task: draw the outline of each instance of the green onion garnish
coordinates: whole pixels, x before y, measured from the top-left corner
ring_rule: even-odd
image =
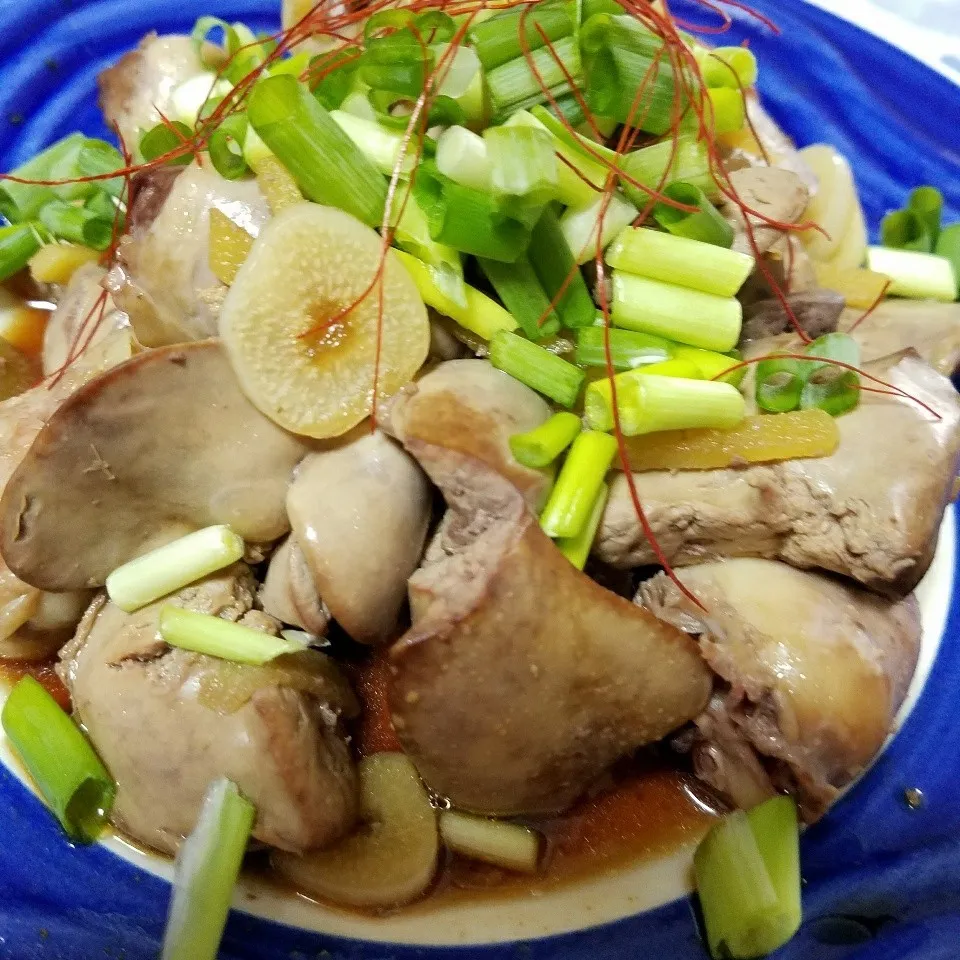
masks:
[[[692,213],[662,202],[654,207],[654,216],[660,226],[675,236],[711,244],[728,249],[732,246],[735,234],[732,226],[706,196],[698,186],[680,181],[671,184],[663,189],[662,193],[671,200],[696,208],[698,212]]]
[[[952,265],[955,277],[958,283],[957,296],[960,296],[960,223],[949,226],[940,232],[935,252],[938,256],[946,258]]]
[[[610,359],[615,370],[621,371],[661,362],[669,359],[675,345],[667,339],[644,333],[610,328],[609,333]],[[582,329],[577,332],[576,362],[583,367],[606,367],[606,338],[601,314],[600,325]]]
[[[394,226],[394,241],[398,247],[417,258],[428,268],[434,285],[460,308],[467,307],[467,297],[464,280],[462,259],[459,251],[446,245],[437,243],[430,235],[427,221],[415,198],[398,192],[394,197],[395,207],[402,210],[399,220]]]
[[[546,46],[544,36],[553,43],[573,33],[573,24],[569,15],[561,6],[540,5],[509,10],[489,18],[471,28],[470,39],[486,72],[524,55],[524,48],[521,44],[521,26],[526,49],[532,52]]]
[[[108,219],[87,207],[79,207],[61,200],[52,200],[40,210],[39,220],[52,236],[97,250],[105,250],[111,243],[113,232],[113,214]]]
[[[925,253],[933,252],[934,238],[926,222],[915,210],[905,209],[892,212],[886,215],[881,222],[881,240],[884,246],[896,249],[909,250]]]
[[[564,407],[571,407],[576,401],[585,376],[582,370],[562,358],[516,334],[502,331],[494,336],[490,343],[490,363]]]
[[[935,246],[940,233],[944,200],[941,192],[932,186],[919,186],[911,192],[908,203],[909,208],[921,219],[930,235]]]
[[[17,273],[26,266],[29,261],[42,245],[41,239],[36,227],[29,223],[0,227],[0,283]]]
[[[168,604],[161,609],[159,623],[160,636],[170,645],[226,660],[260,666],[283,654],[301,652],[302,645],[214,616],[195,612]]]
[[[739,90],[749,88],[755,84],[758,73],[757,61],[752,51],[745,47],[737,46],[721,47],[712,49],[696,46],[694,51],[698,61],[705,84],[711,88],[727,87]]]
[[[549,47],[543,47],[532,52],[529,58],[522,55],[508,61],[486,73],[486,80],[493,104],[499,116],[504,119],[516,110],[542,103],[548,99],[541,85],[541,81],[555,96],[570,90],[567,74],[579,85],[583,82],[580,49],[575,39],[569,36],[560,39]]]
[[[150,603],[239,560],[244,554],[244,540],[224,525],[214,525],[189,534],[124,564],[112,572],[106,579],[106,589],[111,601],[125,611],[132,612]]]
[[[798,408],[805,384],[806,372],[802,362],[791,358],[778,358],[774,357],[757,362],[755,378],[756,385],[755,392],[756,401],[759,408],[771,413],[786,413]]]
[[[587,521],[579,533],[572,537],[556,539],[556,544],[558,548],[577,569],[583,570],[588,558],[601,522],[609,495],[609,487],[606,483],[602,483]]]
[[[169,125],[161,123],[142,134],[139,144],[139,152],[144,162],[149,163],[181,146],[192,137],[193,133],[187,125],[180,121],[172,121]],[[187,165],[193,160],[193,153],[188,151],[183,154],[166,161],[173,165]]]
[[[929,299],[947,302],[955,301],[957,294],[957,281],[952,264],[948,259],[933,254],[871,246],[868,250],[868,266],[870,270],[889,276],[892,281],[889,294],[916,299]]]
[[[608,470],[617,451],[617,440],[608,433],[589,430],[580,433],[575,439],[557,478],[540,518],[541,527],[550,538],[572,538],[578,536],[588,524]]]
[[[804,353],[812,357],[823,357],[824,361],[805,363],[806,380],[799,402],[800,409],[819,408],[833,416],[839,416],[855,408],[860,400],[860,378],[857,372],[825,361],[829,360],[839,361],[849,366],[856,367],[860,364],[860,349],[853,337],[844,333],[831,333],[819,337],[805,348]]]
[[[570,412],[559,412],[539,426],[525,433],[512,435],[509,440],[510,449],[515,459],[524,466],[535,469],[547,467],[571,444],[581,430],[581,422],[579,417]]]
[[[650,200],[650,195],[629,181],[638,183],[652,190],[665,183],[680,181],[699,187],[708,196],[714,198],[718,196],[717,187],[712,174],[706,145],[692,134],[678,134],[675,139],[668,138],[660,142],[630,153],[623,157],[619,165],[624,175],[623,188],[628,200],[639,206],[645,206]]]
[[[542,205],[555,197],[558,191],[558,161],[554,152],[553,139],[547,131],[528,126],[505,126],[487,128],[483,135],[491,166],[491,182],[494,190],[500,193],[524,198],[530,205]]]
[[[67,179],[76,175],[77,158],[82,144],[86,138],[78,133],[62,139],[11,172],[12,176],[28,180],[46,180]],[[60,195],[62,199],[71,199],[58,194],[57,188],[18,183],[13,180],[2,180],[0,184],[0,214],[13,223],[18,223],[34,219],[42,207],[54,197]]]
[[[250,171],[244,155],[244,145],[248,130],[248,122],[245,114],[235,114],[221,120],[210,136],[208,143],[209,156],[217,172],[227,180],[236,180],[244,176]]]
[[[711,109],[708,115],[708,122],[712,117],[713,129],[716,134],[732,133],[742,129],[746,120],[746,107],[744,95],[739,89],[732,89],[725,87],[720,87],[713,89],[708,89],[707,94]]]
[[[452,181],[477,190],[488,192],[492,190],[492,168],[485,139],[463,126],[456,125],[445,130],[438,139],[435,160],[438,171]]]
[[[79,843],[93,843],[101,833],[112,806],[115,794],[115,784],[90,744],[73,721],[59,706],[50,694],[32,677],[27,676],[19,681],[8,696],[2,712],[2,726],[41,794],[71,839]]]
[[[481,269],[493,287],[502,303],[517,321],[526,336],[535,341],[555,335],[561,327],[561,323],[528,258],[520,257],[513,264],[481,258],[478,261]]]
[[[386,129],[376,121],[364,118],[339,110],[333,110],[330,116],[378,171],[390,177],[399,164],[402,175],[408,176],[416,165],[416,137],[411,137],[408,141],[404,152],[404,132]]]
[[[619,270],[671,284],[675,284],[721,297],[734,297],[755,267],[754,257],[713,244],[644,228],[627,227],[620,234],[607,252],[606,262]]]
[[[216,960],[234,891],[255,818],[255,807],[240,794],[236,786],[226,779],[218,779],[208,790],[194,830],[181,846],[176,860],[173,890],[162,952],[162,960]]]
[[[715,825],[700,844],[695,855],[696,880],[711,954],[717,960],[748,960],[768,954],[787,943],[801,923],[799,840],[796,806],[791,797],[777,796],[746,813],[736,810]]]
[[[734,297],[722,297],[616,270],[613,275],[612,319],[616,326],[653,334],[721,353],[733,349],[738,340],[742,323],[742,307]],[[712,251],[721,249],[703,245]]]
[[[597,237],[600,230],[600,250],[604,251],[622,231],[636,219],[638,212],[637,208],[623,197],[618,191],[606,197],[599,195],[585,207],[567,209],[561,217],[560,224],[568,246],[574,254],[576,261],[581,264],[595,259],[597,252]],[[602,232],[600,222],[602,217]]]
[[[596,310],[585,281],[567,241],[565,233],[553,209],[546,207],[533,230],[527,254],[534,270],[550,302],[554,302],[562,326],[572,330],[590,326],[594,321]]]
[[[383,219],[387,193],[385,179],[305,86],[289,75],[279,75],[260,80],[253,89],[247,107],[248,118],[254,130],[294,177],[305,196],[319,203],[339,207],[371,226],[380,226]]]
[[[731,428],[740,423],[745,415],[745,401],[737,389],[726,383],[689,378],[682,375],[696,369],[689,361],[672,360],[659,364],[621,373],[616,376],[617,406],[621,431],[626,437],[666,430],[697,428]],[[611,384],[608,378],[592,382],[586,390],[584,410],[588,421],[594,429],[606,430],[614,427]]]

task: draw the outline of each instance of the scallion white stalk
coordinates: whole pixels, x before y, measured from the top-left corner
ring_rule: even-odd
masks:
[[[868,268],[872,271],[888,276],[892,281],[888,292],[893,295],[915,299],[928,299],[951,303],[956,299],[958,282],[952,263],[947,259],[938,255],[874,246],[868,249]]]
[[[595,258],[597,246],[597,239],[601,214],[603,215],[600,237],[601,250],[605,249],[637,216],[639,210],[618,191],[611,195],[606,204],[603,195],[598,195],[588,206],[577,209],[568,208],[560,218],[561,229],[578,264],[582,264]]]
[[[239,560],[244,553],[244,541],[226,525],[216,525],[195,532],[178,539],[131,561],[114,570],[106,579],[106,588],[111,601],[126,612],[132,612],[150,603]]]
[[[329,112],[331,117],[380,172],[388,176],[392,175],[401,159],[400,168],[401,174],[408,175],[417,163],[416,149],[417,145],[415,136],[408,139],[404,152],[404,132],[386,129],[374,120],[367,119],[342,110],[336,110]]]
[[[435,159],[438,170],[445,176],[458,183],[471,188],[487,192],[492,191],[492,167],[485,139],[463,126],[451,126],[438,138]]]
[[[513,126],[501,126],[486,129],[483,136],[492,168],[491,177],[493,189],[500,193],[528,198],[535,203],[544,202],[556,196],[558,191],[558,161],[554,152],[553,139],[549,133],[531,127]]]

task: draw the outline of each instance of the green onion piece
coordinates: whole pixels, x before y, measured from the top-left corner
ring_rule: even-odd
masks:
[[[580,433],[574,441],[557,478],[540,518],[540,526],[550,538],[572,538],[582,533],[590,520],[607,472],[617,451],[617,440],[608,433],[589,430]]]
[[[560,329],[561,323],[528,258],[524,255],[512,264],[483,258],[478,259],[479,265],[504,305],[517,321],[526,336],[531,340],[538,340],[553,336]]]
[[[513,60],[522,57],[525,49],[532,52],[545,46],[544,36],[553,43],[573,33],[573,22],[563,6],[543,6],[522,7],[501,13],[476,25],[470,32],[470,39],[486,72]],[[526,43],[521,46],[521,35]]]
[[[572,407],[578,397],[584,378],[584,372],[569,362],[541,347],[515,334],[503,331],[494,336],[490,343],[490,363],[564,407]]]
[[[953,301],[957,295],[957,281],[951,261],[943,257],[931,254],[902,250],[893,250],[882,247],[870,246],[867,253],[868,269],[891,277],[890,294],[914,299],[929,299],[947,302]]]
[[[692,134],[680,134],[674,139],[667,139],[661,142],[630,153],[623,157],[619,165],[623,173],[632,180],[652,190],[657,189],[663,184],[679,180],[698,187],[709,197],[717,198],[719,193],[711,171],[707,147]],[[650,194],[636,187],[626,177],[623,181],[623,189],[628,199],[638,206],[645,207],[650,203]]]
[[[552,149],[559,158],[556,163],[556,197],[562,204],[579,208],[589,205],[598,195],[598,189],[604,186],[606,178],[606,169],[602,164],[586,155],[582,150],[559,138],[532,112],[523,110],[515,112],[504,125],[508,128],[517,126],[530,127],[541,131],[550,136]],[[542,108],[533,107],[535,111]]]
[[[208,143],[208,149],[211,161],[217,172],[227,180],[237,180],[249,173],[250,169],[244,157],[243,146],[247,135],[248,123],[245,114],[236,114],[223,119],[211,134]]]
[[[550,134],[532,127],[515,125],[488,128],[483,135],[491,165],[491,179],[494,190],[500,193],[524,198],[531,204],[542,205],[555,197],[558,191],[558,164]]]
[[[656,205],[653,212],[657,223],[664,229],[676,236],[709,244],[728,249],[732,246],[735,234],[732,226],[706,196],[699,186],[678,181],[667,186],[662,192],[666,197],[679,203],[697,208],[697,212],[692,213],[661,202]]]
[[[388,176],[392,175],[399,165],[401,175],[408,176],[417,164],[417,138],[413,135],[409,139],[404,153],[404,133],[386,129],[374,120],[365,119],[343,111],[335,110],[330,112],[330,116],[377,170]]]
[[[799,835],[795,802],[789,797],[777,796],[746,813],[739,810],[728,815],[715,825],[700,844],[695,855],[696,878],[711,955],[717,960],[749,960],[772,952],[785,944],[797,932],[801,919],[799,849]]]
[[[886,247],[928,253],[932,252],[934,245],[934,238],[923,218],[915,210],[905,209],[887,214],[881,222],[881,242]]]
[[[755,395],[757,404],[760,409],[773,413],[785,413],[798,409],[806,380],[806,366],[799,361],[789,358],[772,358],[761,360],[756,367],[756,382]]]
[[[611,266],[647,278],[678,285],[722,297],[731,297],[736,295],[754,268],[755,261],[752,256],[700,241],[644,228],[627,227],[620,234],[607,252],[606,259]]]
[[[97,191],[85,202],[84,207],[100,218],[108,220],[112,222],[117,219],[118,206],[116,199],[108,193],[104,191]]]
[[[29,261],[42,245],[41,239],[36,227],[29,223],[0,227],[0,282],[10,278],[26,266]]]
[[[857,408],[860,398],[860,378],[857,372],[824,361],[805,363],[807,374],[799,405],[801,409],[819,408],[836,417]],[[856,368],[860,362],[860,349],[853,337],[844,333],[831,333],[819,337],[805,348],[804,353],[810,356],[840,361]]]
[[[912,191],[909,198],[908,206],[922,221],[931,237],[935,246],[940,233],[943,207],[944,203],[942,193],[932,186],[920,186]]]
[[[529,58],[521,55],[487,72],[486,79],[492,102],[499,115],[504,118],[515,110],[524,109],[548,100],[540,81],[554,94],[569,92],[568,74],[578,84],[583,82],[580,49],[574,37],[563,37],[549,47],[544,47],[532,52]],[[531,62],[539,75],[540,79],[531,67]]]
[[[432,239],[468,254],[512,263],[524,253],[529,243],[532,224],[527,224],[512,216],[503,200],[492,195],[457,183],[442,175],[433,161],[424,161],[419,165],[413,191],[418,203],[425,214]]]
[[[459,307],[466,307],[467,303],[462,260],[460,253],[451,247],[438,243],[432,239],[425,216],[412,195],[405,196],[398,192],[394,195],[395,209],[402,209],[399,221],[394,224],[394,241],[398,247],[417,258],[429,269],[433,283],[451,300]]]
[[[740,359],[726,354],[683,345],[675,344],[670,352],[674,359],[689,361],[697,367],[702,377],[709,380],[719,379],[738,387],[746,374],[746,367],[741,367],[725,377],[727,371],[739,366]]]
[[[577,535],[567,538],[557,538],[556,543],[558,548],[577,569],[583,570],[595,540],[609,496],[609,484],[603,483],[598,494],[586,524]]]
[[[532,873],[537,869],[541,844],[541,835],[528,827],[502,820],[496,820],[452,810],[444,810],[440,812],[439,825],[440,834],[446,846],[460,855],[484,861],[506,869]]]
[[[960,224],[954,224],[941,231],[935,251],[937,255],[946,258],[952,265],[955,277],[958,283],[957,296],[960,296]]]
[[[159,626],[160,636],[170,645],[226,660],[260,666],[284,654],[298,652],[303,646],[215,616],[194,612],[167,603],[160,611]]]
[[[329,112],[309,92],[305,86],[289,75],[266,77],[255,85],[248,103],[247,114],[252,127],[293,176],[304,195],[318,203],[339,207],[371,226],[379,226],[383,219],[387,193],[385,179],[330,116]]]
[[[732,89],[725,87],[707,89],[707,93],[712,109],[713,130],[717,134],[733,133],[742,129],[746,121],[746,107],[743,93],[738,89]]]
[[[99,250],[105,250],[111,243],[113,232],[113,217],[105,218],[86,207],[79,207],[64,201],[54,200],[44,206],[40,212],[39,220],[53,237]]]
[[[581,430],[581,422],[579,417],[570,412],[558,412],[541,425],[525,433],[512,435],[509,440],[510,449],[514,457],[521,465],[535,469],[547,467],[571,444]]]
[[[427,77],[435,66],[436,56],[423,39],[417,37],[410,29],[404,29],[367,40],[365,51],[360,61],[359,76],[361,80],[375,90],[389,91],[398,96],[416,98],[423,92]]]
[[[488,192],[492,190],[492,168],[485,139],[465,127],[457,125],[450,127],[442,133],[437,142],[435,161],[438,171],[453,181],[477,190]]]
[[[239,560],[244,554],[244,540],[224,525],[214,525],[189,534],[124,564],[112,572],[106,579],[106,590],[112,602],[126,612],[132,612],[154,601]]]
[[[576,262],[581,264],[595,259],[597,252],[597,235],[600,230],[600,250],[604,251],[622,231],[633,222],[638,213],[637,208],[627,201],[618,191],[605,198],[601,194],[586,206],[578,209],[568,208],[561,217],[560,226],[567,244],[574,254]]]
[[[452,40],[457,31],[457,22],[448,14],[440,10],[434,9],[418,14],[414,21],[414,28],[427,43],[440,43]]]
[[[187,125],[179,121],[172,121],[169,126],[162,123],[145,132],[141,137],[139,145],[139,153],[145,163],[149,163],[181,146],[192,137],[193,133]],[[172,165],[188,165],[193,159],[193,152],[189,151],[168,161]]]
[[[464,285],[465,304],[461,304],[450,297],[436,282],[430,268],[415,257],[402,251],[394,251],[408,271],[425,303],[488,342],[500,331],[511,331],[517,328],[517,321],[507,310],[472,286]]]
[[[310,84],[314,95],[327,110],[340,109],[348,95],[356,91],[357,77],[360,61],[358,54],[349,49],[340,49],[322,53],[312,59],[309,68]]]
[[[610,328],[609,333],[610,356],[614,369],[620,371],[633,369],[642,366],[659,363],[670,358],[672,349],[671,341],[648,334]],[[605,334],[602,315],[599,326],[592,326],[577,331],[577,344],[575,358],[577,364],[586,367],[606,367]]]
[[[115,784],[90,744],[76,725],[35,678],[26,675],[10,692],[2,711],[2,727],[44,799],[72,840],[79,843],[92,843],[98,838],[110,813],[115,794]]]
[[[534,228],[527,254],[534,270],[550,302],[556,302],[556,312],[563,327],[574,329],[591,326],[594,321],[596,310],[585,281],[567,242],[565,234],[553,210],[546,207]]]
[[[193,831],[181,846],[176,859],[172,899],[164,939],[161,960],[216,960],[229,912],[234,890],[253,827],[256,813],[254,805],[244,798],[231,781],[221,778],[212,783],[206,795]]]
[[[289,74],[299,78],[301,75],[306,75],[310,67],[311,57],[309,53],[301,52],[301,53],[290,55],[274,61],[268,68],[270,74]]]
[[[124,158],[114,146],[102,140],[91,138],[84,138],[77,155],[75,171],[71,171],[70,175],[83,177],[100,176],[122,170],[125,165]],[[55,188],[60,198],[66,200],[86,199],[96,191],[106,191],[116,198],[120,198],[125,188],[125,181],[122,175],[108,179],[63,185]],[[60,171],[54,168],[55,179],[68,179]]]
[[[729,384],[671,375],[667,376],[655,374],[652,368],[641,368],[616,375],[617,405],[621,431],[626,437],[667,430],[710,427],[728,429],[740,423],[745,415],[745,401],[737,389]],[[611,384],[608,378],[591,383],[586,390],[584,411],[589,424],[596,429],[612,429],[614,425]],[[665,365],[685,364],[689,361],[666,361]]]
[[[82,143],[85,139],[82,134],[72,134],[49,147],[26,163],[12,171],[10,175],[29,180],[44,180],[65,179],[71,177],[70,168],[74,166]],[[34,219],[45,204],[58,195],[54,187],[18,183],[12,180],[1,180],[0,185],[0,214],[12,223],[19,223]],[[64,172],[61,177],[54,176],[54,169]]]
[[[684,101],[683,91],[676,84],[670,59],[664,48],[664,41],[639,23],[633,16],[602,14],[591,16],[581,27],[580,40],[584,55],[587,104],[599,114],[659,135],[670,129],[675,107],[675,95],[679,93]],[[636,92],[642,89],[644,93],[636,103]]]
[[[734,297],[723,297],[653,280],[618,270],[613,275],[612,317],[614,324],[620,327],[658,335],[690,345],[723,353],[733,349],[739,338],[742,322],[742,307]]]
[[[711,49],[698,46],[695,51],[704,82],[710,88],[730,88],[738,90],[749,88],[756,83],[758,72],[757,59],[749,48],[737,46],[722,47]]]

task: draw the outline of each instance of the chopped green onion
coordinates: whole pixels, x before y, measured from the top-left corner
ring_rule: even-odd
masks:
[[[521,465],[536,469],[543,468],[551,464],[573,441],[581,430],[581,422],[579,417],[570,412],[559,412],[539,426],[525,433],[512,435],[509,440],[510,449],[514,457]]]
[[[648,373],[652,368],[641,368],[616,375],[617,405],[621,431],[626,437],[665,430],[709,427],[716,428],[731,428],[741,422],[745,415],[745,402],[738,389],[726,383]],[[612,429],[614,425],[611,385],[609,379],[594,381],[587,388],[584,407],[587,420],[596,429]],[[673,364],[686,361],[666,361]]]
[[[115,784],[83,733],[44,688],[33,677],[25,676],[10,692],[2,711],[2,727],[43,797],[71,839],[79,843],[93,843],[101,833],[112,806],[115,794]]]
[[[957,295],[960,296],[960,224],[954,224],[941,231],[935,251],[938,256],[946,258],[952,265],[955,278],[958,284]]]
[[[541,843],[540,835],[526,826],[482,817],[453,810],[443,810],[439,818],[440,836],[449,849],[461,855],[491,863],[506,869],[531,873],[536,872]]]
[[[600,248],[602,252],[636,217],[639,211],[619,193],[615,192],[606,197],[599,195],[588,206],[577,209],[570,208],[562,215],[560,223],[563,234],[578,263],[583,263],[595,259],[597,252],[597,236],[600,229]]]
[[[739,338],[742,322],[742,307],[734,297],[723,297],[653,280],[618,270],[613,275],[612,319],[617,326],[665,337],[690,345],[723,353],[733,349]]]
[[[526,336],[532,340],[539,340],[555,335],[560,328],[561,323],[528,258],[524,256],[511,263],[479,258],[479,265],[504,305],[517,321]]]
[[[738,89],[732,89],[725,87],[707,89],[706,93],[711,105],[708,123],[711,117],[715,134],[733,133],[742,129],[746,121],[746,107],[743,93]]]
[[[434,67],[436,60],[434,52],[408,29],[404,29],[367,40],[365,52],[360,62],[359,75],[361,80],[375,90],[387,91],[403,97],[416,98],[423,92],[427,77]]]
[[[145,163],[149,163],[181,146],[192,137],[193,132],[186,124],[179,121],[172,121],[169,126],[162,123],[143,133],[139,145],[139,152]],[[173,165],[188,165],[193,159],[193,151],[188,151],[183,154],[167,161]]]
[[[383,219],[387,193],[385,181],[383,177],[306,87],[289,75],[266,77],[254,86],[247,107],[248,118],[254,130],[294,177],[305,196],[316,202],[339,207],[371,226],[379,226]]]
[[[511,331],[517,328],[517,321],[508,311],[495,301],[470,285],[464,285],[465,303],[461,304],[450,298],[436,282],[429,268],[414,256],[401,251],[394,251],[408,271],[425,303],[488,342],[500,331]]]
[[[941,192],[932,186],[920,186],[912,191],[909,198],[908,206],[923,222],[935,245],[940,233],[943,207],[944,202]]]
[[[46,149],[26,163],[12,171],[10,175],[27,180],[52,180],[69,178],[76,162],[81,145],[86,137],[78,133],[64,138]],[[12,223],[19,223],[34,219],[45,204],[58,194],[54,187],[19,183],[13,180],[1,180],[0,185],[0,214]],[[55,170],[63,175],[57,176]]]
[[[202,110],[214,99],[225,96],[232,88],[230,82],[224,79],[217,81],[216,76],[212,71],[191,77],[176,87],[170,95],[173,107],[171,119],[184,124],[191,129],[197,122]]]
[[[161,637],[170,645],[226,660],[260,666],[284,654],[297,652],[303,646],[215,616],[194,612],[167,603],[160,611],[159,630]]]
[[[453,181],[476,190],[488,192],[492,190],[492,167],[484,138],[462,126],[456,125],[445,130],[438,139],[435,160],[438,171]]]
[[[739,810],[727,815],[715,825],[700,844],[695,855],[696,880],[711,954],[716,960],[747,960],[773,952],[788,942],[798,929],[801,921],[799,838],[796,806],[792,798],[778,795],[746,813]]]
[[[113,216],[107,219],[86,207],[79,207],[64,201],[54,200],[44,206],[40,212],[39,220],[54,237],[102,251],[110,245],[113,233]]]
[[[728,370],[739,366],[740,360],[727,354],[684,345],[675,344],[670,352],[674,359],[690,361],[698,368],[702,377],[709,380],[720,379],[737,387],[746,375],[746,367],[741,367],[728,376],[724,376]]]
[[[349,95],[357,92],[358,80],[357,76],[361,60],[358,54],[348,48],[328,51],[320,54],[311,60],[309,69],[310,85],[314,95],[326,109],[331,110],[340,108],[347,109],[345,102]]]
[[[607,472],[617,451],[617,440],[608,433],[589,430],[580,433],[575,439],[557,478],[540,518],[540,526],[550,538],[570,538],[578,536],[588,524]]]
[[[757,404],[760,409],[773,413],[785,413],[798,409],[806,380],[806,366],[793,358],[774,358],[761,360],[757,365],[755,379],[756,384],[755,395]]]
[[[609,496],[609,485],[603,483],[597,496],[587,522],[579,533],[573,537],[556,539],[556,544],[558,548],[577,569],[583,570],[595,540]]]
[[[223,119],[211,134],[208,143],[208,149],[211,161],[217,172],[227,180],[236,180],[248,174],[250,169],[244,156],[243,147],[248,129],[247,117],[243,114],[236,114]]]
[[[860,362],[860,349],[854,338],[847,334],[838,332],[824,335],[816,339],[805,348],[804,353],[812,357],[823,357],[825,361],[804,363],[807,374],[799,404],[801,409],[820,408],[835,418],[857,407],[860,399],[860,378],[858,372],[826,362],[829,358],[856,368]]]
[[[42,245],[41,239],[36,227],[29,223],[0,226],[0,282],[12,277],[27,265],[29,261]]]
[[[503,331],[494,336],[490,343],[490,363],[564,407],[572,407],[578,397],[584,378],[584,372],[574,365],[545,349],[515,334]]]
[[[116,220],[119,206],[115,198],[105,191],[98,190],[85,202],[84,207],[102,219],[106,219],[112,222]]]
[[[650,201],[650,194],[634,185],[631,180],[651,190],[657,189],[663,184],[679,180],[701,188],[708,197],[715,198],[720,194],[712,174],[706,145],[693,134],[679,134],[674,138],[668,138],[659,143],[631,152],[621,159],[619,166],[624,175],[623,188],[628,199],[638,206],[647,206]]]
[[[132,612],[211,574],[239,560],[244,554],[244,540],[224,525],[214,525],[189,534],[122,565],[112,572],[106,579],[106,590],[112,602],[126,612]]]
[[[585,281],[568,244],[563,230],[553,210],[549,207],[544,210],[532,232],[527,254],[534,270],[550,302],[556,302],[556,311],[562,326],[572,330],[589,326],[593,323],[596,311]]]
[[[204,799],[194,830],[181,846],[176,859],[172,897],[162,951],[161,960],[216,960],[229,912],[234,890],[256,816],[255,808],[228,779],[222,778],[212,783]]]
[[[884,246],[896,249],[909,250],[925,253],[933,252],[934,238],[923,218],[910,208],[886,214],[881,223],[881,241]]]
[[[556,196],[558,189],[558,162],[554,152],[553,141],[549,133],[532,127],[515,125],[488,128],[483,135],[491,165],[491,179],[494,190],[501,193],[525,198],[531,204],[542,205]]]
[[[408,176],[417,163],[417,140],[414,135],[409,138],[404,152],[404,133],[386,129],[374,120],[365,119],[341,110],[330,111],[330,116],[378,171],[391,177],[399,163],[402,176]]]
[[[573,24],[568,13],[562,7],[541,5],[519,8],[503,12],[474,26],[470,32],[470,38],[485,71],[490,71],[512,60],[523,57],[525,49],[531,52],[545,46],[547,40],[554,43],[562,38],[570,36],[573,31]],[[521,34],[525,42],[521,45]]]
[[[675,108],[675,96],[682,93],[676,82],[669,56],[665,55],[664,40],[647,29],[631,15],[600,14],[590,17],[581,27],[580,40],[584,55],[587,104],[600,115],[612,118],[655,134],[663,134],[670,128]],[[637,102],[636,93],[642,89],[644,93]]]
[[[512,211],[503,199],[454,182],[440,173],[432,161],[424,161],[418,166],[414,194],[427,219],[431,237],[435,240],[468,254],[513,263],[526,249],[529,243],[532,224],[525,223],[511,215]]]
[[[902,250],[893,250],[882,247],[870,246],[868,250],[868,269],[886,275],[892,279],[889,294],[916,299],[928,299],[950,302],[957,297],[957,280],[951,262],[946,258],[931,254]]]
[[[693,184],[678,181],[667,186],[662,192],[669,199],[698,209],[694,214],[662,202],[656,205],[652,213],[660,226],[675,236],[711,244],[728,249],[732,246],[735,234],[732,225],[727,221],[699,187]]]
[[[710,88],[719,88],[726,87],[738,90],[749,88],[756,83],[758,68],[756,57],[749,48],[738,46],[721,47],[710,49],[698,46],[694,51],[700,67],[704,82]]]
[[[532,52],[529,57],[521,55],[487,72],[486,77],[487,85],[494,106],[501,116],[505,117],[517,109],[523,109],[548,100],[541,83],[555,95],[569,91],[568,75],[578,84],[582,82],[580,48],[574,37],[563,37],[549,47],[543,47]]]
[[[735,296],[754,268],[755,261],[752,256],[700,241],[644,228],[629,227],[624,229],[607,252],[606,261],[613,267],[637,275],[723,297]]]
[[[610,358],[615,370],[621,371],[661,362],[670,358],[673,346],[669,340],[644,333],[610,328],[609,334]],[[599,315],[600,325],[577,330],[576,363],[586,367],[606,367],[605,332],[603,328],[603,316]]]

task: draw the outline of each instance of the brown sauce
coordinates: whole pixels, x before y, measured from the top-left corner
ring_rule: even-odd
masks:
[[[34,661],[22,661],[0,660],[0,677],[11,687],[25,676],[31,676],[41,684],[53,697],[63,709],[70,711],[70,694],[54,670],[58,661],[56,657],[46,660]]]

